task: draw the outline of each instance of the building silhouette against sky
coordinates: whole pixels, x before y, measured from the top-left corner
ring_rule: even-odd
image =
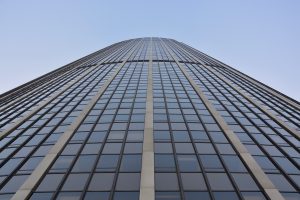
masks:
[[[155,200],[239,200],[299,200],[300,174],[299,170],[300,156],[300,103],[217,60],[175,40],[160,38],[138,38],[117,43],[82,58],[1,95],[0,100],[0,199],[48,199]]]

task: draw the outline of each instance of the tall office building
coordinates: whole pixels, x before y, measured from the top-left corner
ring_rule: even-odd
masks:
[[[42,200],[55,199],[74,200],[78,199],[97,200],[236,200],[299,200],[300,174],[299,170],[300,156],[300,103],[211,57],[175,40],[159,38],[140,38],[117,43],[80,59],[10,91],[0,96],[0,199],[19,199]]]

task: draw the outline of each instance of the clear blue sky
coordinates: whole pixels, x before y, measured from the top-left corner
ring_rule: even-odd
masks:
[[[52,70],[113,43],[131,38],[153,36],[172,38],[190,45],[220,60],[257,79],[290,96],[299,101],[300,95],[300,0],[294,0],[206,0],[113,0],[88,0],[50,0],[46,1],[34,0],[0,0],[0,93],[4,92]]]

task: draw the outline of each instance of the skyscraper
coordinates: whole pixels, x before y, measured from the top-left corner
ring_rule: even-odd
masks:
[[[116,43],[47,74],[1,95],[0,100],[0,199],[48,199],[155,200],[239,200],[299,200],[300,174],[299,170],[300,156],[300,103],[217,60],[184,44],[171,39],[159,38],[139,38]]]

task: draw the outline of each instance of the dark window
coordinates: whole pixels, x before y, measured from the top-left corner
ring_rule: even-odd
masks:
[[[235,192],[214,192],[213,195],[215,199],[216,200],[226,200],[224,199],[228,200],[226,199],[231,200],[240,200],[240,199]]]
[[[58,186],[60,183],[64,175],[65,174],[47,174],[43,180],[40,184],[36,191],[56,191]]]
[[[70,174],[64,184],[62,190],[69,191],[78,191],[83,190],[88,177],[88,174]]]
[[[13,176],[9,181],[0,191],[2,193],[15,193],[25,181],[28,177],[27,175],[23,175],[21,176]]]
[[[180,171],[183,172],[191,172],[200,171],[200,167],[196,156],[194,155],[177,155],[178,162]]]
[[[244,165],[238,156],[234,155],[226,155],[222,156],[226,166],[229,170],[231,172],[246,172],[246,169]]]
[[[136,172],[141,170],[141,155],[123,155],[121,163],[120,171],[125,172],[127,172],[136,171]]]
[[[116,186],[116,190],[123,191],[130,191],[139,190],[140,184],[140,174],[138,173],[120,173],[119,172]]]
[[[256,184],[250,175],[246,174],[232,174],[233,177],[236,184],[241,191],[257,191],[259,190]]]
[[[207,173],[208,180],[209,184],[210,185],[212,190],[226,191],[227,190],[233,190],[232,184],[231,183],[228,177],[225,173]]]
[[[168,191],[175,191],[179,189],[178,187],[178,183],[177,174],[175,173],[156,173],[155,176],[155,186],[156,190],[161,191],[167,190]]]
[[[74,156],[60,156],[56,161],[52,167],[50,171],[53,172],[64,172],[68,170],[74,158]]]
[[[207,171],[224,171],[223,167],[217,155],[200,155],[200,158],[206,172]]]
[[[84,200],[96,200],[94,199],[108,200],[109,198],[109,192],[87,192],[85,195]]]
[[[199,191],[208,189],[206,187],[206,185],[204,179],[201,173],[181,173],[181,178],[184,190],[192,190]]]
[[[208,192],[185,192],[184,195],[185,195],[185,199],[188,200],[209,200],[211,199]]]
[[[179,192],[156,192],[155,196],[155,200],[181,200],[181,197]]]
[[[162,155],[156,154],[155,157],[155,170],[158,171],[175,171],[175,167],[174,156],[172,155]]]
[[[115,192],[114,195],[113,200],[138,200],[139,198],[139,193],[137,192]]]
[[[93,174],[88,190],[91,191],[110,191],[112,187],[114,176],[116,174],[110,173],[96,173],[94,174]]]

